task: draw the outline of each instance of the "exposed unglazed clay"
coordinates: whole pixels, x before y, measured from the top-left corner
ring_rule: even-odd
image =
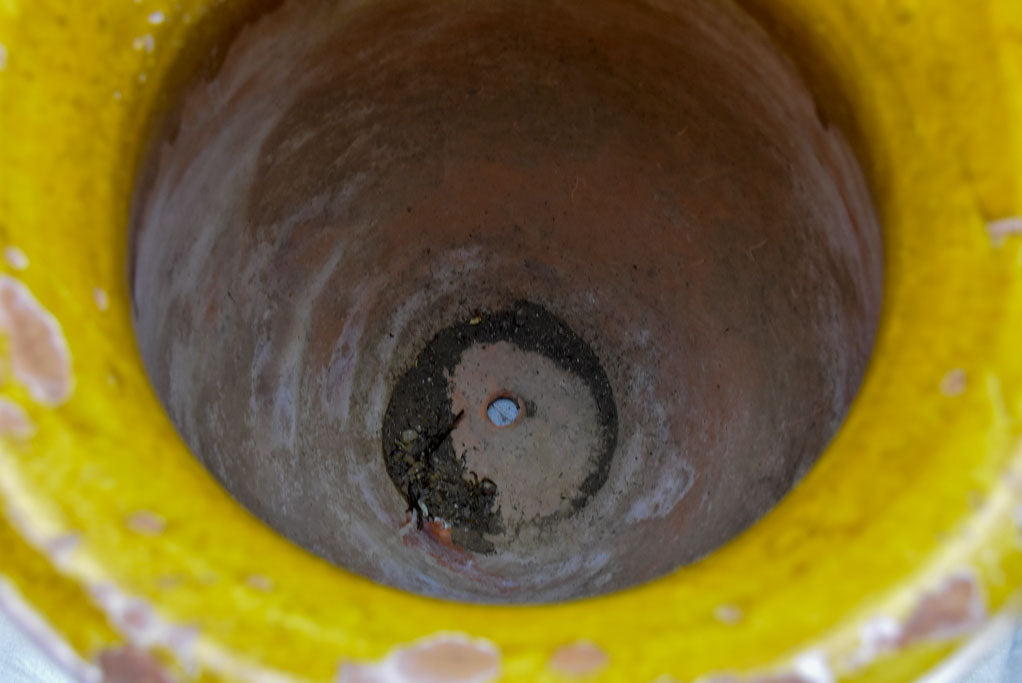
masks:
[[[608,592],[651,579],[711,551],[758,520],[806,473],[837,429],[865,373],[879,314],[882,264],[878,227],[861,172],[839,133],[823,122],[793,67],[751,19],[727,3],[572,1],[329,2],[289,0],[252,19],[219,51],[224,61],[191,81],[156,131],[135,198],[131,268],[136,336],[154,387],[190,448],[237,500],[281,533],[340,566],[393,586],[452,599],[506,602],[554,601]],[[518,410],[510,425],[494,425],[486,409],[503,396]],[[529,311],[543,311],[556,344],[539,345]]]

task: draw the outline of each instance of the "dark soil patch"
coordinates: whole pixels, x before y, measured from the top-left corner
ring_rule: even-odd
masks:
[[[450,525],[452,543],[476,552],[492,553],[495,545],[484,537],[505,531],[496,499],[501,484],[469,472],[464,454],[456,454],[449,436],[462,416],[453,414],[448,380],[465,350],[475,344],[512,343],[524,351],[539,353],[585,381],[597,407],[602,442],[595,464],[571,501],[573,513],[581,509],[606,481],[617,440],[617,411],[609,381],[594,351],[560,319],[536,304],[521,300],[506,310],[480,314],[471,320],[442,329],[419,354],[414,365],[399,378],[393,390],[383,422],[382,447],[387,472],[420,525],[427,519],[441,519]]]

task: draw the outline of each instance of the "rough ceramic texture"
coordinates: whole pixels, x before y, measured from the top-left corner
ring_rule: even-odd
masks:
[[[93,681],[125,660],[187,680],[335,680],[352,672],[363,680],[397,680],[410,660],[421,670],[516,681],[565,681],[554,663],[594,666],[592,681],[900,681],[916,679],[972,637],[982,638],[1022,586],[1022,355],[1018,351],[1022,328],[1022,134],[1022,8],[1014,0],[895,2],[884,0],[746,0],[742,4],[795,59],[826,122],[850,138],[869,180],[885,238],[884,306],[869,371],[842,427],[808,475],[766,516],[723,547],[665,577],[598,599],[531,607],[470,605],[428,599],[371,583],[297,547],[243,510],[189,453],[154,395],[136,349],[125,273],[128,208],[150,113],[165,106],[159,95],[184,49],[201,59],[211,55],[185,47],[235,22],[238,3],[0,0],[0,239],[26,256],[0,268],[30,293],[7,299],[31,315],[54,351],[66,341],[70,392],[59,406],[41,402],[12,374],[9,339],[0,346],[4,414],[16,416],[0,445],[0,607],[78,679]],[[456,669],[450,657],[469,648],[473,669]]]
[[[154,386],[190,447],[239,501],[283,534],[335,563],[391,585],[457,599],[536,602],[595,594],[642,582],[705,554],[754,522],[802,477],[837,429],[865,371],[879,313],[882,257],[878,229],[864,181],[838,131],[826,127],[794,69],[751,20],[728,8],[678,1],[669,10],[623,3],[383,2],[358,9],[347,3],[293,2],[259,18],[236,36],[220,69],[189,89],[144,173],[149,178],[136,199],[133,305],[139,344]],[[618,413],[616,443],[606,481],[579,509],[536,515],[580,494],[557,488],[556,460],[584,478],[597,461],[596,424],[583,404],[543,395],[569,380],[547,371],[521,397],[541,403],[537,419],[485,434],[475,455],[465,447],[489,396],[476,396],[450,437],[471,471],[496,483],[502,532],[486,536],[497,550],[484,555],[430,541],[430,529],[407,531],[409,502],[388,478],[381,455],[381,425],[395,380],[440,328],[505,308],[521,298],[545,306],[592,346],[609,376]],[[454,370],[447,394],[464,393],[464,372],[478,388],[506,378],[496,368]],[[503,467],[502,445],[531,426],[534,432],[515,472]],[[530,486],[541,500],[525,506],[515,491]],[[576,443],[555,438],[577,421]],[[489,345],[466,350],[460,369]],[[516,374],[540,372],[523,357]]]

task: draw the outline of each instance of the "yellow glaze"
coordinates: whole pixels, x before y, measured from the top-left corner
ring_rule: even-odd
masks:
[[[486,607],[440,602],[380,587],[319,560],[275,534],[237,505],[187,452],[150,388],[134,344],[125,271],[126,233],[133,178],[149,116],[160,104],[161,80],[208,4],[207,0],[0,0],[0,247],[15,245],[28,257],[28,268],[1,266],[57,318],[73,358],[74,393],[56,408],[40,405],[10,371],[10,344],[0,341],[0,394],[25,409],[37,432],[31,438],[0,437],[0,586],[7,608],[38,617],[77,654],[52,646],[81,675],[98,675],[98,655],[129,642],[150,650],[174,676],[207,680],[285,677],[333,681],[344,661],[369,662],[440,630],[486,639],[498,648],[504,681],[565,680],[546,664],[557,647],[579,640],[592,641],[610,658],[593,680],[689,682],[724,671],[746,676],[799,670],[806,683],[822,671],[856,681],[909,680],[963,645],[967,632],[869,654],[860,637],[864,624],[883,616],[903,624],[924,598],[952,574],[976,577],[988,619],[1011,605],[1022,582],[1022,241],[1010,218],[1022,215],[1022,3],[1012,0],[748,0],[742,4],[793,54],[820,100],[821,113],[845,130],[863,161],[886,235],[885,306],[873,364],[846,424],[807,479],[762,521],[724,548],[673,575],[621,594],[553,607]]]

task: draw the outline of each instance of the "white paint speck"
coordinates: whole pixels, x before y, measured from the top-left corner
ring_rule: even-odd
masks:
[[[994,246],[1000,246],[1009,236],[1016,235],[1022,235],[1022,216],[1013,216],[992,221],[987,224],[987,231],[991,241]]]
[[[153,25],[158,25],[164,22],[165,18],[164,12],[156,10],[149,14],[148,18],[148,22]]]
[[[28,268],[30,262],[25,253],[19,248],[15,246],[6,246],[3,251],[3,257],[8,266],[17,271],[22,271]]]
[[[93,297],[96,307],[101,311],[106,311],[109,307],[109,297],[106,291],[99,287],[93,289]]]
[[[814,650],[805,653],[796,658],[793,663],[796,673],[810,683],[836,683],[836,679],[824,653],[822,651]]]
[[[132,43],[134,50],[140,50],[149,53],[153,52],[155,46],[155,42],[153,36],[149,34],[147,34],[135,38]]]

